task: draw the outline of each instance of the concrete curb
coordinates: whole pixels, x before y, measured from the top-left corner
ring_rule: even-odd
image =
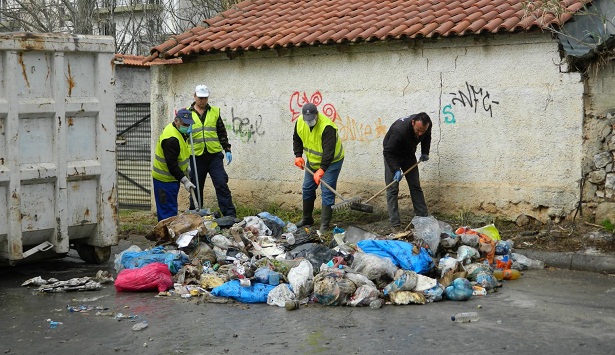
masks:
[[[615,255],[595,254],[589,254],[566,252],[549,252],[521,249],[514,251],[529,258],[543,261],[547,267],[555,267],[565,269],[603,273],[615,273]]]

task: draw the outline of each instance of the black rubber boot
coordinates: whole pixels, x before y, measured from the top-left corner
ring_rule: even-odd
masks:
[[[303,217],[296,225],[297,228],[309,225],[312,225],[314,222],[313,216],[314,204],[314,200],[303,200]]]
[[[328,231],[330,222],[332,218],[332,206],[327,206],[323,205],[322,207],[321,216],[321,222],[320,231],[322,235]]]

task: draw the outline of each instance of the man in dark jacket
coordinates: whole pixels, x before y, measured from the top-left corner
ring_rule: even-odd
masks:
[[[385,163],[385,181],[387,185],[393,181],[400,182],[405,171],[417,162],[416,155],[417,145],[421,143],[421,150],[420,161],[427,161],[429,157],[431,138],[431,131],[432,123],[430,118],[426,113],[423,112],[396,120],[390,127],[383,140],[383,152]],[[414,210],[416,216],[428,216],[428,211],[423,192],[421,188],[418,168],[414,168],[405,175],[409,188]],[[400,221],[398,202],[399,184],[393,184],[387,191],[387,207],[391,229],[395,232],[399,231]]]

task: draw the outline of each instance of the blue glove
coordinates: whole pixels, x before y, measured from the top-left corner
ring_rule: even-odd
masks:
[[[225,153],[227,161],[227,165],[229,165],[232,161],[232,155],[230,151],[228,151]]]
[[[429,155],[427,154],[421,154],[420,158],[418,159],[421,161],[428,161],[429,159]]]
[[[400,182],[402,178],[402,172],[399,170],[397,170],[394,175],[393,180],[399,182]]]

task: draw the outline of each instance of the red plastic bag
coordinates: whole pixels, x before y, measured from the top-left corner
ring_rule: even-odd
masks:
[[[121,270],[116,279],[115,284],[116,291],[120,292],[125,291],[143,291],[158,290],[158,292],[163,292],[168,290],[173,284],[172,277],[167,265],[159,262],[154,262],[140,268],[130,269],[125,269]]]

